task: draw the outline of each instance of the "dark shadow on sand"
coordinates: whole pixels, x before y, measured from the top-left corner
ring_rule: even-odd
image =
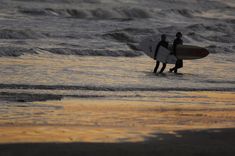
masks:
[[[0,144],[0,156],[81,156],[137,156],[158,156],[156,155],[165,156],[171,155],[178,156],[217,156],[235,156],[235,128],[231,128],[229,129],[213,129],[197,131],[180,131],[175,134],[156,134],[155,137],[150,138],[143,142],[127,143],[27,143],[5,144]]]

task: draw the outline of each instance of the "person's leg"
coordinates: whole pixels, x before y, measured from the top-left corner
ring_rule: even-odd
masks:
[[[178,63],[177,67],[178,69],[183,67],[183,60],[179,60]]]
[[[166,67],[166,63],[163,63],[163,65],[159,73],[163,73],[163,71],[164,71]]]
[[[177,60],[175,70],[174,68],[174,73],[178,73],[177,72],[178,69],[183,67],[183,60]]]
[[[169,69],[170,72],[172,72],[177,68],[176,64],[175,67]]]
[[[178,69],[179,68],[175,68],[174,71],[174,73],[177,73]]]
[[[156,63],[156,65],[154,69],[153,73],[156,73],[160,63],[158,60]]]

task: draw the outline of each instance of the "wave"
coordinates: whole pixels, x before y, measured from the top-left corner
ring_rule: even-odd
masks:
[[[231,7],[227,4],[226,3],[225,1],[221,0],[212,0],[214,1],[210,0],[207,1],[203,0],[197,0],[199,1],[202,8],[206,10],[207,8],[207,10],[211,9],[211,10],[220,8],[221,9],[227,9]]]
[[[206,41],[208,42],[209,41],[215,42],[215,45],[217,42],[224,43],[233,43],[234,39],[231,35],[226,35],[206,36],[201,35],[198,33],[191,32],[187,34],[187,36],[194,40],[199,42]],[[230,48],[227,46],[223,47],[220,48],[230,49],[230,52],[232,52],[232,48]],[[214,46],[212,45],[208,47],[213,48],[215,48],[219,46]]]
[[[46,36],[42,34],[40,33],[32,31],[34,30],[28,29],[20,30],[6,29],[0,29],[0,39],[34,39],[43,38]]]
[[[200,12],[199,10],[185,9],[166,9],[168,10],[163,10],[159,13],[162,15],[168,17],[170,15],[175,15],[173,16],[179,15],[187,18],[191,18],[194,17],[195,12],[196,13],[200,13]]]
[[[127,28],[123,29],[119,29],[108,32],[103,35],[105,37],[109,37],[121,42],[137,42],[138,38],[135,37],[138,36],[145,36],[152,35],[156,32],[154,30],[145,28]]]
[[[136,42],[133,37],[132,37],[128,34],[124,32],[112,32],[108,33],[102,36],[105,38],[110,38],[120,42],[126,42],[124,43],[129,42]]]
[[[219,32],[226,33],[230,33],[235,31],[235,28],[225,23],[215,23],[211,24],[193,24],[186,27],[186,29],[189,29],[195,31],[213,31],[218,33]]]
[[[35,8],[29,9],[27,8],[18,10],[22,13],[34,16],[36,15],[41,16],[60,16],[77,18],[84,19],[92,19],[117,20],[119,19],[124,20],[128,20],[142,18],[150,18],[150,14],[146,11],[144,9],[138,8],[132,7],[134,8],[107,8],[109,9],[104,8],[86,9],[59,9],[47,8],[41,9]]]
[[[204,24],[200,23],[198,24],[191,24],[183,27],[175,26],[175,25],[159,28],[157,29],[161,32],[165,32],[172,33],[178,31],[182,31],[184,34],[189,33],[201,33],[199,34],[210,36],[210,35],[204,33],[210,31],[218,34],[219,33],[223,33],[227,35],[228,35],[234,32],[235,30],[235,28],[231,25],[225,24],[227,23],[221,24],[223,23],[213,24]]]
[[[108,32],[103,35],[104,39],[112,39],[119,42],[124,43],[126,43],[129,48],[135,51],[139,51],[140,50],[139,46],[139,42],[142,40],[142,36],[147,36],[155,34],[155,31],[151,29],[141,28],[127,28],[123,29],[120,29]]]
[[[17,1],[32,2],[41,2],[39,3],[43,2],[46,3],[44,2],[51,3],[56,3],[54,2],[59,3],[100,3],[100,1],[98,0],[15,0]]]
[[[205,48],[211,53],[233,53],[234,51],[233,47],[223,46],[214,45],[210,45],[206,47]]]
[[[82,50],[78,49],[64,48],[50,48],[46,49],[42,49],[55,54],[66,55],[71,55],[88,56],[101,56],[118,57],[135,57],[143,55],[143,53],[139,51],[132,51],[114,50]]]
[[[19,84],[0,84],[0,89],[34,89],[53,90],[83,90],[102,91],[145,91],[233,91],[234,93],[235,89],[235,88],[231,87],[231,88],[218,87],[202,88],[191,88],[183,87],[179,88],[171,87],[128,87],[116,86],[118,87],[112,86],[94,86],[72,85],[71,86],[67,85],[37,85]]]
[[[207,40],[215,42],[228,43],[233,43],[234,41],[234,39],[232,35],[218,35],[214,36],[210,36],[206,37]]]
[[[85,50],[66,48],[45,48],[47,49],[37,48],[33,49],[31,48],[13,47],[0,47],[0,57],[5,56],[10,56],[17,57],[26,54],[38,54],[39,52],[37,49],[43,50],[48,52],[50,53],[62,55],[69,55],[88,56],[99,56],[118,57],[137,57],[143,55],[143,53],[139,51],[135,50],[136,51],[128,50],[130,51],[118,50]],[[127,46],[129,46],[133,49],[138,49],[135,45],[131,45],[131,44]]]
[[[20,56],[26,54],[37,54],[37,53],[34,49],[30,49],[18,47],[0,47],[0,57],[3,56],[13,56],[15,57]]]
[[[155,33],[155,31],[151,29],[145,28],[130,28],[132,27],[128,28],[116,30],[114,31],[125,32],[126,32],[130,34],[136,35],[140,34],[138,35],[143,35]]]
[[[34,16],[37,15],[42,15],[40,16],[45,15],[57,15],[57,13],[56,12],[52,12],[54,11],[50,9],[24,9],[20,10],[20,12],[25,14],[34,15]]]
[[[195,31],[204,31],[212,29],[211,28],[211,26],[208,26],[204,24],[199,23],[201,24],[193,24],[186,27],[188,29]]]
[[[231,24],[235,24],[235,19],[225,19],[224,21],[227,23]]]

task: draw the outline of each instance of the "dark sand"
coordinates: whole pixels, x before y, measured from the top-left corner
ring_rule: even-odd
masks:
[[[20,156],[70,156],[74,155],[91,156],[102,156],[106,155],[111,156],[119,155],[144,156],[169,155],[179,155],[188,156],[192,155],[199,156],[209,156],[207,155],[216,156],[227,156],[225,155],[234,156],[235,154],[235,128],[227,129],[215,129],[195,131],[178,131],[177,135],[169,134],[162,134],[155,138],[150,138],[143,142],[123,143],[60,143],[27,143],[5,144],[0,144],[0,155],[3,156],[13,156],[11,155]]]

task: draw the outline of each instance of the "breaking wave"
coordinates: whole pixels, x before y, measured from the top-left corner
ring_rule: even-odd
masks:
[[[98,3],[101,1],[97,0],[56,0],[57,3]],[[16,0],[18,1],[33,2],[44,2],[55,3],[55,0]]]
[[[127,43],[131,42],[136,43],[134,42],[138,42],[141,40],[137,37],[140,36],[144,36],[151,35],[155,33],[155,31],[151,29],[139,28],[126,28],[124,29],[116,30],[108,32],[107,33],[103,35],[103,37],[108,38],[110,38],[120,42],[124,42]]]
[[[234,27],[230,27],[230,26],[224,23],[219,23],[209,24],[205,24],[199,23],[201,24],[193,24],[186,27],[188,29],[190,29],[194,31],[208,31],[223,32],[228,33],[234,31],[235,29]]]
[[[234,51],[233,47],[222,46],[214,45],[210,45],[206,47],[209,52],[212,53],[230,53],[234,52]]]
[[[35,32],[29,29],[21,30],[5,29],[1,29],[0,32],[0,39],[34,39],[46,37],[42,34],[37,32]]]
[[[0,31],[0,39],[39,39],[46,38],[38,42],[42,43],[32,48],[51,47],[62,47],[58,48],[44,49],[55,54],[89,56],[124,56],[129,57],[140,56],[138,45],[141,40],[147,36],[157,35],[159,36],[163,33],[168,35],[168,40],[172,42],[177,31],[182,31],[185,44],[193,44],[206,47],[213,53],[222,52],[234,52],[234,38],[235,26],[234,18],[221,17],[215,18],[221,11],[225,11],[224,14],[232,16],[234,11],[235,7],[224,1],[184,0],[177,1],[177,0],[140,1],[136,0],[130,1],[120,0],[116,1],[98,0],[13,0],[8,2],[6,1],[1,2],[12,8],[3,10],[10,16],[15,16],[16,21],[12,20],[16,23],[20,23],[16,27],[11,27],[11,22],[3,17],[3,25]],[[9,55],[22,54],[22,50],[16,52],[13,47],[13,51]],[[130,50],[115,50],[118,49],[123,49],[123,43],[129,46]],[[7,51],[3,49],[0,56],[8,56]],[[112,47],[114,44],[114,50],[105,50],[105,47]],[[35,40],[32,40],[33,44],[27,41],[28,46],[35,45]],[[37,20],[43,20],[37,24],[35,29],[35,23]],[[30,23],[27,27],[23,24]],[[46,45],[45,40],[47,40],[49,45]],[[77,50],[74,48],[82,48],[84,49]],[[4,21],[10,23],[5,25]],[[209,14],[214,14],[211,18]],[[102,27],[107,25],[107,29]],[[81,39],[77,43],[76,39]],[[115,43],[110,46],[110,42]],[[15,41],[6,41],[10,43]],[[87,42],[88,44],[83,44],[83,42]],[[92,46],[87,46],[89,43]],[[90,50],[91,47],[95,50]],[[96,50],[97,49],[104,49],[104,50]],[[54,20],[59,22],[53,22]],[[48,25],[50,28],[46,28]],[[46,16],[49,18],[44,18]]]
[[[133,7],[135,8],[112,8],[106,9],[102,8],[88,9],[55,9],[51,8],[39,9],[34,8],[32,9],[27,9],[27,8],[19,10],[22,13],[30,15],[51,16],[60,16],[77,18],[84,19],[106,19],[104,20],[111,19],[126,19],[145,18],[149,18],[150,16],[150,14],[143,9]]]
[[[38,49],[41,50],[51,53],[55,54],[64,55],[68,55],[87,56],[97,56],[114,57],[137,57],[142,55],[144,54],[140,51],[134,51],[128,50],[130,51],[118,50],[92,50],[86,49],[85,50],[66,48],[52,48],[44,49],[40,48],[30,49],[19,47],[0,47],[0,57],[5,56],[10,56],[17,57],[26,54],[37,54],[41,52],[42,51],[38,51]],[[131,46],[135,46],[133,45],[128,45]],[[135,48],[133,47],[132,47],[133,49]]]
[[[20,56],[26,54],[37,54],[37,52],[35,50],[31,49],[24,48],[18,47],[0,47],[0,57],[3,56],[13,56],[15,57]]]
[[[129,42],[136,42],[133,37],[128,34],[124,32],[111,32],[109,33],[108,33],[104,35],[102,35],[106,38],[107,37],[115,40],[121,42],[126,42],[124,43]]]
[[[56,54],[65,55],[71,55],[88,56],[101,56],[118,57],[135,57],[143,55],[143,53],[139,51],[132,51],[114,50],[82,50],[78,49],[64,48],[50,48],[48,49],[43,49],[45,50],[52,53]]]
[[[162,16],[165,17],[173,16],[177,16],[178,15],[183,17],[190,18],[194,17],[195,12],[196,13],[200,13],[200,12],[199,10],[185,9],[165,9],[167,10],[162,10],[158,13]]]

